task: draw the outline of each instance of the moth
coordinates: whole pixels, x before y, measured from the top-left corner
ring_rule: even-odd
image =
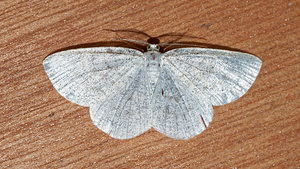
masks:
[[[145,52],[123,47],[104,47],[82,48],[62,51],[54,53],[45,58],[43,65],[46,72],[55,89],[66,99],[81,106],[89,107],[90,116],[94,124],[101,130],[114,138],[121,139],[127,139],[135,137],[143,133],[152,127],[166,136],[176,139],[189,139],[203,132],[209,125],[213,118],[214,111],[212,106],[220,106],[234,101],[244,95],[254,82],[261,68],[262,61],[254,55],[242,52],[196,47],[188,47],[173,49],[164,53],[160,52],[160,44],[145,43],[147,47]]]

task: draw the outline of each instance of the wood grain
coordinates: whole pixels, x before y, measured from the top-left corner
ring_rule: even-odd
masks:
[[[233,0],[211,1],[168,1],[164,0],[152,1],[101,1],[81,0],[77,1],[63,0],[43,1],[1,0],[0,5],[0,163],[1,168],[164,168],[300,168],[300,37],[300,4],[298,0],[271,0],[241,1]],[[131,33],[116,34],[102,29],[127,29],[130,28],[141,30],[153,36],[171,32],[182,33],[205,38],[205,40],[193,39],[183,39],[235,48],[255,54],[263,61],[262,69],[256,81],[247,94],[235,102],[214,108],[215,112],[214,119],[206,131],[192,139],[186,141],[174,140],[163,135],[152,129],[138,137],[128,140],[117,140],[110,137],[95,127],[90,119],[88,109],[71,103],[66,100],[56,92],[43,69],[42,62],[45,57],[54,51],[75,45],[97,42],[107,42],[122,37],[132,39],[147,40]]]

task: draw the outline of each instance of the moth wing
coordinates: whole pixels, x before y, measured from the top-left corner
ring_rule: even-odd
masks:
[[[211,104],[216,105],[223,105],[234,101],[243,96],[252,85],[256,78],[260,70],[262,63],[260,59],[253,55],[245,53],[223,50],[200,48],[181,48],[177,49],[174,49],[167,52],[163,55],[162,64],[169,65],[170,69],[180,76],[180,79],[185,79],[184,82],[194,86],[199,89],[198,92],[201,92],[203,96],[210,101]]]
[[[158,131],[169,137],[176,139],[188,139],[193,137],[199,134],[207,128],[213,117],[213,109],[210,102],[200,93],[197,93],[197,89],[189,84],[184,82],[175,72],[171,70],[169,65],[164,65],[161,72],[154,94],[152,101],[151,108],[153,112],[152,117],[152,126]]]
[[[150,106],[151,98],[149,82],[144,67],[140,67],[133,70],[126,75],[126,78],[120,80],[126,85],[120,85],[120,87],[113,92],[111,94],[107,99],[101,101],[100,104],[96,104],[90,107],[90,115],[93,122],[97,127],[108,134],[112,137],[120,139],[127,139],[135,137],[141,134],[147,130],[151,128],[151,115]]]
[[[63,97],[72,102],[87,107],[100,100],[105,99],[106,97],[111,95],[112,88],[119,88],[120,83],[118,82],[128,71],[132,70],[141,65],[143,53],[137,50],[119,47],[97,47],[95,48],[85,48],[62,51],[49,55],[43,62],[44,67],[47,74],[54,87]]]

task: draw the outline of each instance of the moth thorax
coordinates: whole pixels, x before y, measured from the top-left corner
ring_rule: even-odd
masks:
[[[150,51],[146,53],[145,52],[146,60],[146,64],[145,62],[146,69],[148,76],[150,84],[151,87],[154,92],[154,87],[155,87],[160,74],[161,63],[161,53],[156,51]]]

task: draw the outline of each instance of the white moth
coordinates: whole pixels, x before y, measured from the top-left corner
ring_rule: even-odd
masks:
[[[136,137],[152,127],[167,136],[176,139],[188,139],[197,135],[206,129],[212,120],[214,114],[212,105],[219,106],[235,101],[247,92],[255,80],[260,70],[262,61],[253,55],[245,53],[224,50],[192,47],[175,49],[163,53],[159,52],[160,45],[147,43],[147,51],[143,53],[137,50],[121,47],[105,47],[85,48],[62,51],[49,55],[43,62],[45,70],[56,90],[69,101],[90,108],[90,116],[94,124],[100,129],[114,138],[125,139]]]

